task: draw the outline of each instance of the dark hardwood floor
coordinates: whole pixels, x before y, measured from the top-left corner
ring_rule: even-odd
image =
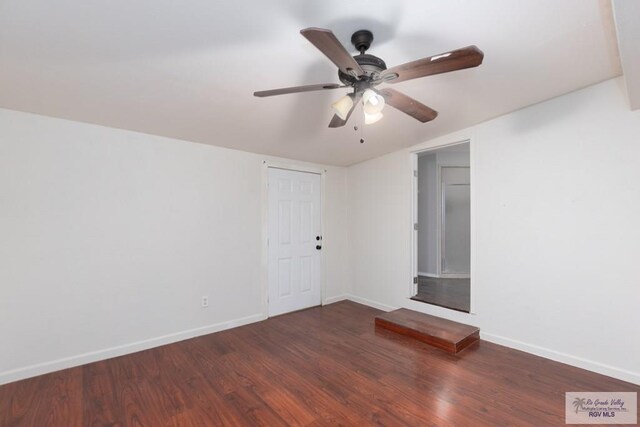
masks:
[[[262,322],[137,353],[0,386],[0,426],[140,426],[303,425],[316,426],[330,424],[357,425],[454,425],[458,426],[503,425],[533,426],[564,425],[565,391],[640,391],[638,386],[485,342],[474,345],[458,355],[451,355],[417,341],[374,326],[374,319],[381,311],[350,302],[339,303],[281,316]]]
[[[419,301],[440,306],[451,309],[468,313],[470,310],[470,279],[444,278],[435,278],[423,276],[419,276],[418,281],[418,291],[416,295],[411,298],[414,300]]]

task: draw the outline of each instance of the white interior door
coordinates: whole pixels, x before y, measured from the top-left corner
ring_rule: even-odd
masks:
[[[321,177],[317,174],[272,168],[269,168],[268,211],[268,306],[269,317],[276,315],[314,306],[321,305],[321,273],[320,262],[322,242],[321,237],[321,194],[320,189]]]

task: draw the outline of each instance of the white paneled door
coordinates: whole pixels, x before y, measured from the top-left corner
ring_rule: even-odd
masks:
[[[268,304],[269,317],[321,304],[321,256],[322,246],[321,223],[321,177],[317,174],[273,168],[269,168],[268,207]]]

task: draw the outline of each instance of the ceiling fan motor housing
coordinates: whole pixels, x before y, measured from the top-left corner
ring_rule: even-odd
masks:
[[[359,30],[353,33],[351,38],[351,42],[354,46],[361,54],[368,50],[373,40],[373,35],[371,31],[363,29],[364,30]]]
[[[365,72],[364,79],[372,80],[378,76],[383,71],[387,69],[386,64],[382,59],[370,54],[361,54],[353,57]],[[339,70],[338,74],[339,78],[344,84],[353,85],[358,79],[351,75],[344,73]]]
[[[357,79],[355,76],[344,73],[339,70],[339,79],[345,84],[354,86],[356,82],[364,80],[365,81],[370,82],[376,78],[383,71],[387,69],[385,62],[381,59],[373,55],[367,54],[364,52],[368,50],[373,40],[373,35],[371,31],[365,29],[354,32],[351,38],[351,42],[360,53],[360,54],[353,57],[363,70],[365,72],[364,76],[360,76]]]

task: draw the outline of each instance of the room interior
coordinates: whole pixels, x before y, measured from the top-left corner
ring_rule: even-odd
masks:
[[[5,0],[0,7],[0,426],[163,425],[497,425],[562,425],[569,418],[569,392],[640,392],[640,266],[636,259],[640,249],[640,3],[630,0],[458,1],[247,2],[83,1]],[[469,277],[451,278],[470,281],[467,306],[460,309],[415,300],[419,284],[416,173],[421,156],[468,149],[468,166],[469,181]],[[366,53],[352,40],[354,32],[370,30]],[[261,92],[309,85],[315,86],[272,96]]]

